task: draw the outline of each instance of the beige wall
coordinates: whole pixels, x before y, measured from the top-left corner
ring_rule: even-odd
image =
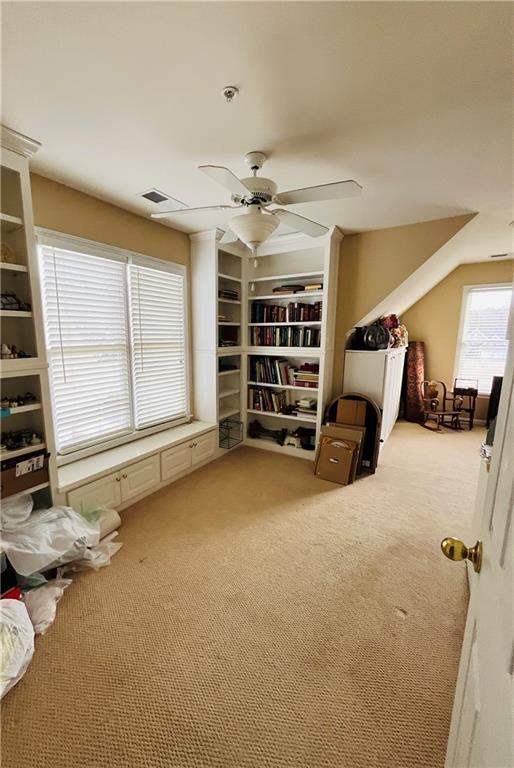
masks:
[[[427,378],[442,380],[449,385],[453,384],[455,356],[464,286],[471,285],[511,282],[513,278],[513,260],[461,265],[436,286],[402,316],[402,320],[407,326],[410,340],[425,341],[425,370]],[[477,418],[485,418],[488,398],[480,398],[477,408]]]
[[[459,216],[345,236],[341,244],[337,306],[333,386],[335,397],[341,390],[346,334],[358,321],[419,267],[464,226],[475,214]]]
[[[172,229],[66,186],[35,174],[31,174],[31,184],[35,225],[41,227],[119,247],[157,258],[174,261],[189,267],[190,261],[189,237],[185,234]]]

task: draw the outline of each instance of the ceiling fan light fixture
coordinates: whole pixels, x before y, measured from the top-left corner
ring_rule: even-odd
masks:
[[[230,220],[230,228],[245,245],[253,251],[273,234],[279,225],[279,220],[272,215],[260,212],[260,210],[253,210],[249,209],[247,213],[235,217]]]

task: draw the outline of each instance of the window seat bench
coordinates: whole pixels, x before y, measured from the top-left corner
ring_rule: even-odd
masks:
[[[86,511],[102,506],[121,509],[181,477],[216,457],[217,441],[217,424],[199,421],[193,422],[168,429],[57,468],[57,489],[61,502],[73,507],[79,511]]]

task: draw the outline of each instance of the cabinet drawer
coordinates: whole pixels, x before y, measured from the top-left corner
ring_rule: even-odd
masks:
[[[161,476],[163,481],[170,480],[187,471],[191,466],[191,443],[187,442],[176,446],[161,453]]]
[[[216,445],[216,432],[213,431],[192,440],[192,467],[207,460],[214,453]]]
[[[121,496],[123,502],[139,496],[149,491],[160,482],[160,470],[159,455],[155,454],[139,462],[130,465],[120,470],[121,478]]]
[[[100,507],[117,508],[121,503],[121,499],[120,478],[119,473],[113,473],[69,492],[67,496],[68,501],[68,505],[80,513],[87,512]]]

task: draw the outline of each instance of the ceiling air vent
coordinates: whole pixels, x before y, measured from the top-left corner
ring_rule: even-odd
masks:
[[[178,210],[186,207],[184,203],[154,188],[153,188],[140,194],[140,196],[149,201],[156,204],[160,204],[164,202],[168,203],[170,210]]]

